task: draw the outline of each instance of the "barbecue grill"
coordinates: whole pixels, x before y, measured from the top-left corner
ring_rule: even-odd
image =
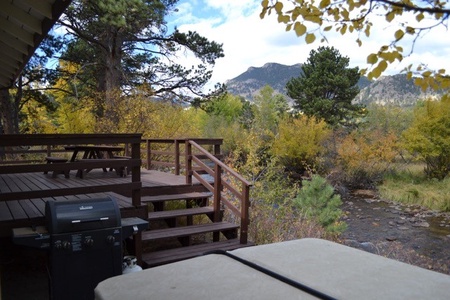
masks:
[[[122,241],[131,235],[147,228],[149,222],[136,218],[121,219],[120,211],[115,200],[110,197],[103,198],[69,201],[47,201],[45,209],[46,227],[13,229],[13,240],[17,244],[48,250],[49,255],[48,264],[50,293],[51,299],[94,299],[94,289],[98,283],[110,277],[122,274]]]

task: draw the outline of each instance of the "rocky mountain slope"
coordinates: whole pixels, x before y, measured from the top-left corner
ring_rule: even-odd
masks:
[[[435,97],[439,94],[433,91],[422,92],[420,88],[414,85],[413,81],[406,80],[405,75],[400,74],[391,76],[384,76],[375,81],[371,82],[362,76],[358,84],[361,90],[354,101],[360,103],[367,105],[374,103],[382,105],[393,105],[405,107],[412,106],[419,100],[429,96]],[[266,85],[270,85],[276,93],[286,94],[285,86],[289,79],[300,76],[301,70],[301,64],[297,64],[289,66],[276,63],[268,63],[261,67],[250,67],[247,71],[232,79],[226,82],[227,88],[230,93],[241,96],[248,100],[252,100],[254,95],[258,93],[260,89]]]

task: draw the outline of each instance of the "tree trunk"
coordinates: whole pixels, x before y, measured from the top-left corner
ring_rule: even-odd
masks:
[[[0,89],[0,120],[2,124],[4,134],[19,134],[19,128],[18,107],[13,100],[13,98],[10,94],[8,89]]]
[[[106,118],[108,123],[113,124],[118,124],[119,118],[116,108],[117,101],[120,96],[120,91],[122,79],[122,68],[121,64],[122,56],[122,47],[123,41],[119,34],[111,30],[105,37],[103,44],[105,45],[103,53],[104,55],[104,64],[103,68],[100,72],[101,74],[99,80],[99,91],[103,96],[105,101],[103,109],[103,117]]]

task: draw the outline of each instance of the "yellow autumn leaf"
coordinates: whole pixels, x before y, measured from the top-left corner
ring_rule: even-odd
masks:
[[[380,62],[377,67],[381,71],[380,73],[384,72],[386,70],[387,66],[388,66],[386,61],[384,60],[380,61]]]
[[[281,14],[281,12],[283,7],[283,3],[280,2],[276,2],[276,4],[274,6],[275,11],[279,14]]]
[[[406,28],[406,32],[409,34],[414,34],[415,33],[415,29],[413,27],[407,26]]]
[[[314,34],[310,33],[308,33],[305,38],[306,43],[309,44],[313,43],[314,42],[316,38]]]
[[[326,26],[328,27],[324,27],[323,30],[326,31],[330,31],[332,28],[332,26]]]
[[[424,19],[424,15],[422,12],[416,15],[416,20],[419,22]]]
[[[412,78],[412,72],[407,72],[406,76],[408,81],[409,80]]]
[[[278,16],[278,22],[281,23],[285,23],[285,24],[289,22],[290,21],[290,17],[288,15],[284,15],[280,14]]]
[[[400,29],[396,31],[394,35],[396,40],[399,40],[403,38],[404,34],[403,30]]]
[[[378,58],[376,54],[373,53],[371,54],[367,57],[367,63],[371,64],[375,64],[378,60]]]
[[[429,77],[431,75],[431,71],[426,71],[422,73],[422,76],[425,77]]]
[[[294,29],[296,33],[297,36],[299,37],[305,34],[307,29],[306,26],[299,22],[296,22],[294,25]]]
[[[330,5],[330,0],[322,0],[319,5],[319,8],[323,9],[324,8],[325,8]]]
[[[390,12],[386,14],[386,21],[391,22],[395,17],[395,13],[394,11],[390,11]]]
[[[370,25],[367,25],[365,31],[364,32],[367,38],[368,37],[370,36]]]

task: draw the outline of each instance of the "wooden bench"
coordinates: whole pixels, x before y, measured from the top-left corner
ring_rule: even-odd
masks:
[[[66,158],[56,157],[51,157],[47,156],[45,159],[47,163],[47,164],[60,163],[66,163],[68,160]],[[65,178],[69,178],[69,176],[70,170],[63,170],[59,171],[53,171],[52,176],[54,179],[59,174],[64,174]],[[44,171],[44,174],[47,174],[48,172],[49,171]]]
[[[84,163],[94,163],[98,162],[103,163],[111,163],[113,164],[119,160],[128,160],[126,159],[117,158],[114,158],[110,159],[83,159],[77,160],[77,162]],[[121,166],[119,167],[111,167],[110,170],[115,170],[117,175],[120,177],[126,177],[127,173],[125,172],[126,167]],[[76,176],[80,178],[84,178],[86,173],[87,173],[93,169],[86,169],[82,168],[80,169],[79,169]],[[102,167],[103,171],[107,173],[107,169],[106,167]]]

